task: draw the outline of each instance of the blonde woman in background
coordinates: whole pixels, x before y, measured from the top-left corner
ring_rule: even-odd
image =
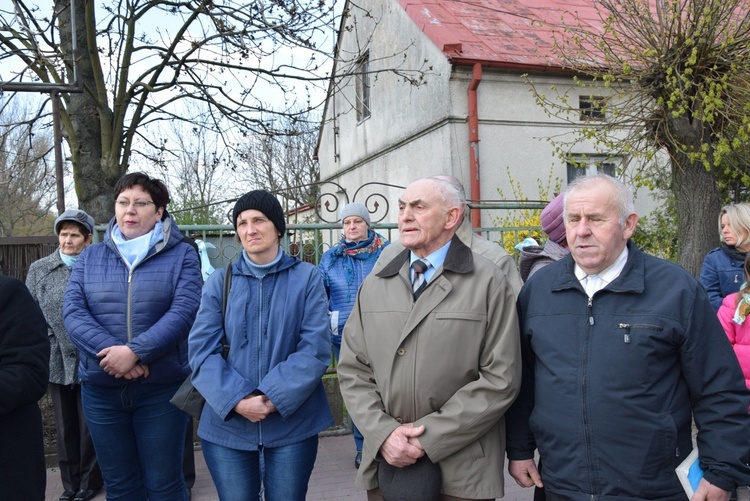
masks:
[[[724,206],[719,215],[718,223],[719,233],[722,244],[707,254],[702,267],[699,280],[706,291],[714,310],[718,311],[724,297],[738,291],[743,282],[743,264],[750,246],[750,204],[743,203]]]

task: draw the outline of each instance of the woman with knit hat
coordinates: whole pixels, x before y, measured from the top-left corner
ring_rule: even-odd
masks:
[[[339,242],[323,254],[318,267],[322,275],[329,300],[331,336],[331,342],[336,360],[339,359],[343,328],[354,305],[358,289],[363,280],[372,270],[382,250],[388,243],[383,236],[370,229],[371,221],[368,209],[362,203],[354,202],[345,205],[341,210],[340,219],[342,223],[343,233]],[[359,468],[362,456],[363,438],[356,426],[352,426],[356,450],[355,467]]]
[[[519,264],[521,278],[525,282],[538,270],[549,264],[565,257],[568,253],[565,227],[563,217],[564,197],[562,193],[553,199],[544,209],[541,214],[542,231],[549,237],[544,246],[528,246],[521,249]]]
[[[205,460],[221,501],[259,499],[261,492],[267,501],[304,501],[317,453],[319,432],[331,426],[333,421],[321,379],[330,362],[327,298],[320,275],[314,266],[287,255],[280,245],[286,226],[282,208],[274,196],[266,190],[254,190],[242,196],[233,208],[233,224],[244,251],[231,268],[231,283],[224,313],[222,304],[225,273],[221,270],[212,274],[204,286],[200,308],[189,338],[189,361],[193,372],[192,383],[206,399],[198,429]],[[229,351],[222,354],[224,341]]]

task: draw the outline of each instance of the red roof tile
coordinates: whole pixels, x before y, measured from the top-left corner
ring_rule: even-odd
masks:
[[[427,37],[455,63],[478,62],[491,65],[514,67],[561,67],[552,50],[553,34],[561,35],[565,25],[584,23],[595,29],[601,29],[601,23],[593,0],[398,0],[402,7]]]

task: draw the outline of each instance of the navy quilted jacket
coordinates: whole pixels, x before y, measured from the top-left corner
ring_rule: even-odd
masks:
[[[96,355],[100,350],[113,345],[128,345],[144,364],[148,364],[150,375],[144,381],[148,383],[170,383],[183,380],[189,372],[187,357],[187,336],[195,318],[200,301],[202,282],[197,251],[181,236],[172,218],[163,220],[164,239],[149,250],[147,256],[131,272],[109,236],[114,223],[114,217],[103,242],[86,248],[74,266],[66,291],[63,309],[65,327],[80,353],[79,376],[83,382],[103,386],[115,386],[127,384],[127,380],[114,378],[102,370]]]

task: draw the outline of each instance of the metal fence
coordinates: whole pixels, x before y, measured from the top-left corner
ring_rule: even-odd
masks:
[[[340,240],[341,234],[341,226],[328,224],[287,224],[287,233],[281,243],[286,253],[317,266],[323,253]],[[215,269],[223,268],[229,261],[235,261],[242,251],[242,246],[235,234],[233,227],[229,225],[184,225],[179,227],[182,232],[194,239],[203,241],[207,246],[207,253],[211,264]],[[523,227],[496,227],[475,229],[479,234],[492,241],[502,244],[510,254],[517,258],[518,254],[513,247],[527,236],[541,234],[541,228],[537,226],[527,226]],[[398,239],[397,224],[372,225],[372,229],[383,235],[389,241]]]
[[[303,224],[287,224],[287,232],[281,243],[287,253],[304,261],[317,265],[323,253],[340,240],[342,226],[338,223],[305,223]],[[0,238],[0,273],[24,280],[29,266],[34,261],[50,254],[57,248],[57,239],[53,236]],[[217,269],[224,267],[228,261],[235,261],[240,254],[242,248],[231,225],[180,225],[180,231],[196,240],[201,240],[206,244],[208,257],[212,266]],[[513,246],[529,236],[535,237],[540,244],[543,236],[540,226],[532,225],[524,226],[497,226],[476,228],[475,230],[487,239],[498,243],[517,259],[518,253]],[[470,208],[481,210],[490,215],[490,219],[498,219],[509,220],[508,214],[514,211],[523,211],[527,214],[540,210],[547,204],[543,202],[484,202],[475,204],[468,204]],[[398,232],[396,223],[374,223],[371,227],[390,241],[398,238]],[[108,226],[98,225],[94,234],[94,242],[101,241]],[[503,214],[502,218],[493,214]]]

